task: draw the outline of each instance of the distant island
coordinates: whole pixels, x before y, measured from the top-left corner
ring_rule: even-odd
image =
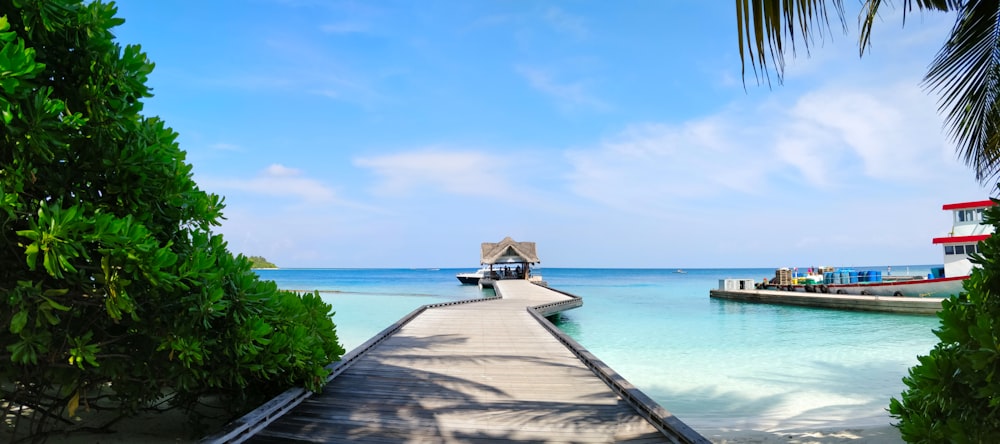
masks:
[[[278,266],[268,261],[262,256],[250,256],[248,257],[252,264],[252,268],[278,268]]]

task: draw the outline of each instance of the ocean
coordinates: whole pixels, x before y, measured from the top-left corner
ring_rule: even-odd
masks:
[[[584,305],[553,318],[560,328],[684,422],[699,431],[760,430],[767,431],[890,424],[892,420],[886,410],[890,399],[906,389],[900,378],[938,342],[932,331],[938,326],[938,317],[928,316],[853,312],[712,300],[708,290],[718,287],[720,278],[772,278],[775,269],[689,269],[684,273],[662,269],[597,269],[543,268],[534,270],[552,287],[583,297]],[[262,278],[276,281],[280,288],[292,290],[320,290],[323,298],[333,306],[339,336],[346,350],[351,350],[422,304],[483,297],[483,289],[459,283],[454,274],[472,269],[277,269],[256,271]],[[892,266],[893,274],[927,274],[932,266]]]

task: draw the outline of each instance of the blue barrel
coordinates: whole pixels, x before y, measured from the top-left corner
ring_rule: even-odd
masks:
[[[873,274],[871,282],[882,282],[882,272],[877,270],[873,270],[872,273]]]
[[[829,271],[823,273],[824,277],[824,284],[830,284],[834,283],[834,273]]]
[[[850,270],[849,273],[849,282],[852,283],[858,283],[859,281],[858,272],[854,270]]]

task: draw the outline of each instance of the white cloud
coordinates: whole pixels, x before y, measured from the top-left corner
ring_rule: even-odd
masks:
[[[292,177],[300,175],[301,171],[297,169],[287,167],[280,164],[272,164],[266,168],[265,173],[267,176],[278,177]]]
[[[420,151],[405,152],[374,157],[358,158],[354,162],[357,166],[370,169],[380,177],[381,181],[375,188],[375,193],[384,195],[405,196],[426,188],[457,195],[502,197],[511,186],[509,182],[502,174],[508,163],[503,157],[486,154],[481,152],[434,149],[428,149]]]
[[[355,34],[368,32],[370,28],[368,24],[357,22],[351,22],[343,22],[329,23],[321,26],[320,28],[322,32],[332,34]]]
[[[331,56],[329,51],[315,42],[296,36],[271,36],[263,41],[258,49],[261,55],[259,59],[277,61],[263,66],[235,71],[221,70],[212,75],[205,75],[191,81],[219,90],[237,89],[252,92],[269,92],[294,95],[310,95],[323,97],[341,102],[354,104],[366,109],[384,103],[387,99],[377,88],[377,75],[365,74],[344,61]]]
[[[840,158],[839,141],[834,131],[799,121],[788,125],[775,135],[774,148],[774,154],[777,159],[794,168],[807,183],[818,188],[828,188],[833,186],[836,178],[831,176],[831,171],[823,166],[838,163]],[[826,147],[828,140],[831,147]]]
[[[914,84],[903,83],[874,90],[841,86],[815,90],[788,103],[772,102],[754,105],[748,109],[733,107],[708,117],[679,124],[658,123],[635,125],[592,148],[574,150],[566,153],[574,169],[568,176],[571,188],[580,195],[621,210],[665,216],[679,203],[722,197],[726,199],[767,197],[787,202],[859,189],[889,187],[918,189],[949,186],[964,177],[962,167],[952,160],[932,100]]]
[[[280,164],[272,164],[254,178],[246,179],[216,179],[210,178],[200,181],[206,189],[218,190],[224,194],[228,190],[245,192],[262,195],[286,198],[292,198],[310,203],[328,203],[336,200],[336,193],[321,182],[304,176],[300,170],[290,168]]]
[[[544,18],[554,29],[562,33],[567,34],[579,39],[587,37],[589,33],[585,20],[580,17],[570,14],[556,7],[551,7],[545,11]]]
[[[616,137],[603,143],[597,149],[569,151],[567,155],[575,170],[569,176],[571,188],[578,194],[616,208],[640,213],[668,208],[678,201],[704,198],[729,190],[754,194],[766,189],[762,174],[768,167],[767,158],[762,158],[753,150],[743,149],[741,134],[722,119],[709,118],[680,125],[652,124],[633,125]]]
[[[539,68],[521,65],[515,67],[515,71],[529,82],[528,83],[531,87],[556,100],[557,104],[561,107],[569,109],[586,108],[600,110],[607,109],[608,105],[588,91],[584,81],[570,82],[559,81],[549,72]]]
[[[864,176],[886,182],[912,183],[934,175],[942,160],[941,154],[950,150],[941,129],[941,120],[935,113],[933,99],[919,89],[914,82],[894,85],[875,90],[832,88],[815,91],[800,98],[791,110],[789,117],[800,126],[810,129],[814,137],[804,137],[814,152],[841,152],[860,163],[860,171]],[[838,167],[839,172],[851,164],[826,162]]]
[[[242,148],[238,145],[226,143],[216,143],[209,146],[210,149],[221,151],[230,151],[237,152],[242,151]]]

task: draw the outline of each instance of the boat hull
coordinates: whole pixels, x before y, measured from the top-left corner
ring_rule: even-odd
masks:
[[[478,270],[471,272],[458,273],[456,277],[460,282],[461,284],[468,285],[478,285],[481,279],[490,275],[491,273],[491,270],[487,268],[482,268]],[[492,273],[494,275],[497,273]]]
[[[797,285],[785,286],[767,285],[766,289],[786,290],[838,294],[868,295],[877,296],[895,296],[945,298],[959,294],[963,289],[963,283],[968,276],[942,278],[881,282],[819,285]]]

